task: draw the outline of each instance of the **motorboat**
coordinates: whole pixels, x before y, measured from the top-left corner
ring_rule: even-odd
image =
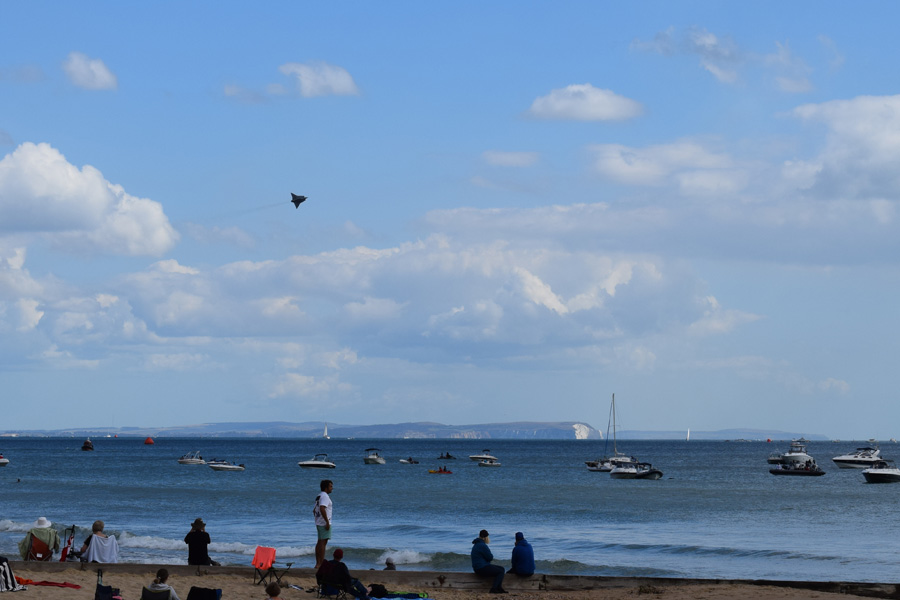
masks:
[[[406,459],[401,459],[398,461],[402,464],[419,464],[419,461],[415,460],[411,457],[410,457]]]
[[[617,466],[610,471],[610,477],[616,479],[639,479],[658,480],[664,475],[659,469],[654,468],[650,463],[639,462],[621,464]]]
[[[879,461],[885,460],[880,455],[880,449],[876,447],[859,447],[854,452],[834,457],[832,460],[840,468],[856,468],[865,469],[872,466]]]
[[[320,453],[315,455],[313,459],[298,462],[298,466],[304,468],[336,468],[335,462],[329,461],[327,453]]]
[[[635,457],[627,455],[617,450],[616,421],[615,396],[613,393],[610,408],[610,417],[608,421],[608,426],[606,439],[608,443],[610,427],[612,431],[613,447],[613,452],[612,456],[606,456],[596,460],[585,461],[585,465],[589,471],[598,472],[612,472],[616,467],[620,466],[639,463]]]
[[[1,453],[0,456],[0,467],[4,467],[9,464],[9,459],[5,458]]]
[[[228,461],[227,461],[220,459],[215,458],[205,462],[208,465],[216,465],[229,464]]]
[[[810,458],[808,461],[802,462],[795,461],[790,463],[783,463],[768,470],[771,474],[776,475],[801,476],[821,476],[826,474],[815,462],[815,460]]]
[[[497,460],[497,457],[491,455],[489,449],[484,449],[481,454],[470,455],[469,458],[474,461],[493,460]]]
[[[92,441],[88,437],[82,445],[81,448],[82,451],[93,451],[94,447]]]
[[[808,461],[813,460],[811,456],[806,453],[806,446],[809,440],[801,438],[791,441],[788,451],[780,454],[776,453],[770,454],[767,460],[768,464],[791,464],[795,462],[804,464]]]
[[[445,467],[441,467],[438,469],[429,469],[428,472],[430,474],[452,474],[452,471],[445,468]]]
[[[216,464],[209,464],[208,466],[212,469],[216,471],[245,471],[245,464],[223,463],[218,463]]]
[[[451,453],[447,452],[446,453],[442,453],[438,458],[438,460],[454,460],[458,458],[454,456]]]
[[[376,448],[369,448],[365,450],[366,454],[364,458],[364,464],[385,464],[386,460],[380,453],[380,449]]]
[[[501,463],[495,459],[484,459],[477,463],[479,467],[500,467]]]
[[[190,452],[186,454],[179,458],[177,462],[180,464],[191,465],[204,465],[208,463],[201,456],[199,450],[194,452]]]
[[[868,483],[893,483],[900,482],[900,469],[897,468],[893,460],[889,460],[881,459],[862,471],[865,478]]]

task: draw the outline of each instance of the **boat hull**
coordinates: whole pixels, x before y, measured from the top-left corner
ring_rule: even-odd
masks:
[[[845,469],[864,469],[871,468],[880,458],[865,459],[857,458],[846,458],[836,457],[831,460],[840,468]]]
[[[236,465],[209,465],[212,470],[219,471],[243,471],[246,469],[242,466]]]
[[[900,472],[864,472],[863,474],[867,483],[900,483]]]
[[[321,468],[325,469],[330,468],[335,468],[335,464],[331,463],[325,463],[317,461],[302,461],[298,463],[298,467],[305,468]]]
[[[770,469],[769,472],[774,475],[795,476],[820,476],[825,475],[825,471],[819,470],[791,469]]]
[[[380,457],[365,457],[364,460],[364,464],[385,464],[386,462],[384,458],[379,456]]]
[[[6,467],[9,462],[9,460],[4,458],[2,459],[0,459],[0,467]]]

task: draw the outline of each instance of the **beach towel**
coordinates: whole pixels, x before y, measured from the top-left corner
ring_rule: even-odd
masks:
[[[88,548],[84,554],[84,559],[89,562],[108,563],[117,563],[118,555],[118,544],[115,536],[101,537],[97,535],[92,535]]]
[[[187,600],[220,600],[222,596],[222,590],[220,589],[204,588],[192,586],[187,596]]]
[[[10,568],[7,558],[0,556],[0,592],[13,591],[22,591],[28,589],[19,583]]]
[[[17,582],[23,585],[59,587],[77,589],[81,589],[80,585],[67,582],[56,582],[43,580],[41,581],[36,581],[16,576],[15,578]]]

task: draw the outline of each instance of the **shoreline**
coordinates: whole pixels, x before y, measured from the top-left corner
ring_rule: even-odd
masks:
[[[754,597],[754,600],[809,600],[829,594],[840,594],[844,597],[900,598],[900,584],[884,583],[657,578],[534,574],[531,578],[505,577],[504,584],[510,595],[552,600],[595,600],[599,598],[615,600],[641,595],[679,600],[702,598],[707,600]],[[159,568],[164,567],[169,571],[171,584],[183,600],[192,586],[223,589],[223,599],[236,600],[265,599],[263,586],[253,584],[254,570],[252,566],[198,566],[130,563],[105,564],[91,563],[28,562],[16,560],[9,563],[16,576],[37,581],[69,582],[83,586],[79,590],[47,586],[28,586],[30,599],[93,599],[98,569],[103,570],[103,584],[120,588],[126,600],[139,597],[142,586],[150,582]],[[440,600],[468,600],[488,594],[489,581],[472,573],[421,571],[393,571],[352,569],[351,573],[365,584],[381,583],[390,590],[422,592]],[[282,578],[283,582],[296,585],[303,589],[285,588],[280,597],[313,600],[316,595],[308,590],[315,586],[314,569],[297,567],[290,569]]]

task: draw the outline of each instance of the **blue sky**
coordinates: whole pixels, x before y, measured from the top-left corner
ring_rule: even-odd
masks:
[[[92,3],[5,3],[0,11],[0,379],[5,429],[89,426],[155,426],[236,420],[324,420],[351,424],[428,420],[454,424],[518,420],[581,420],[605,430],[609,395],[615,391],[623,429],[702,430],[738,427],[820,433],[839,438],[888,438],[900,435],[898,355],[900,93],[894,4],[665,2],[473,3]],[[290,192],[310,196],[298,210],[290,204]]]

